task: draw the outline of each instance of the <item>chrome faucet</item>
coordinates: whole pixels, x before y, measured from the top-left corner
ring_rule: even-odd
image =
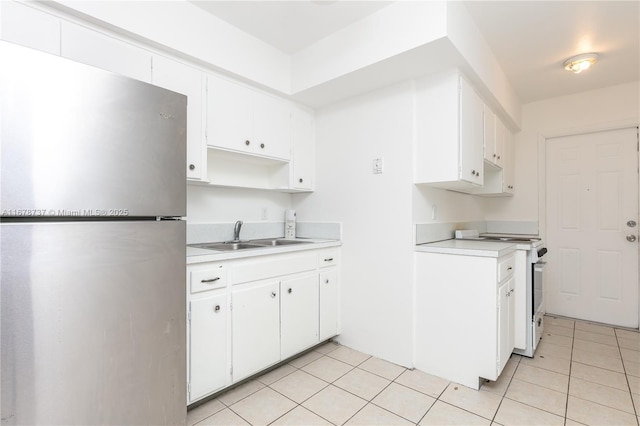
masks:
[[[243,221],[239,220],[235,223],[234,230],[234,235],[233,242],[238,242],[240,241],[239,236]]]

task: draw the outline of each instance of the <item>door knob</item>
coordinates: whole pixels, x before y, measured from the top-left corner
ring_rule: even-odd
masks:
[[[627,222],[627,226],[632,228],[636,226],[637,225],[636,221],[632,220],[630,220]]]
[[[636,236],[634,235],[629,235],[626,237],[627,241],[631,242],[635,242],[636,240]]]

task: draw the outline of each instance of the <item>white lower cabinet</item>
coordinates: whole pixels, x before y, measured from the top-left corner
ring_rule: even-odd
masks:
[[[190,401],[194,401],[208,394],[229,384],[229,370],[227,358],[227,329],[229,318],[229,304],[226,289],[214,291],[209,296],[191,301],[189,308],[190,315],[189,328],[189,339],[190,363],[188,383],[190,384],[188,395]]]
[[[415,318],[416,338],[415,367],[423,371],[478,390],[483,379],[497,380],[514,348],[514,274],[515,259],[513,251],[502,257],[464,255],[445,253],[417,252],[415,256],[416,278],[416,314]]]
[[[338,272],[337,268],[332,268],[321,272],[319,276],[319,285],[320,305],[322,309],[320,313],[319,336],[320,341],[326,340],[338,334],[339,334],[339,291]]]
[[[504,367],[514,349],[514,316],[515,302],[514,291],[515,277],[512,276],[505,282],[501,284],[498,290],[498,336],[498,355],[497,374],[499,375]]]
[[[319,307],[318,276],[316,272],[305,274],[301,276],[282,280],[280,284],[281,326],[281,359],[286,359],[310,347],[319,342]]]
[[[233,371],[232,376],[234,382],[247,377],[279,361],[280,357],[280,287],[278,279],[236,286],[232,290],[232,323]]]
[[[187,265],[188,320],[188,404],[193,403],[297,354],[339,333],[339,269],[340,247],[304,250],[293,252]]]

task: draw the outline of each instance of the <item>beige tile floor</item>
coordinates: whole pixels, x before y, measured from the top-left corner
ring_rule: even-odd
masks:
[[[416,370],[410,370],[333,343],[328,343],[270,372],[225,393],[188,412],[188,425],[209,425],[445,425],[640,425],[640,333],[550,316],[546,320],[545,332],[534,358],[512,356],[499,380],[486,383],[477,391]]]

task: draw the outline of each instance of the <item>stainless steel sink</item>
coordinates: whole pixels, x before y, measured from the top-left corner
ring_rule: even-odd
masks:
[[[231,251],[251,249],[262,248],[265,246],[250,243],[242,242],[227,242],[225,243],[214,243],[192,244],[188,246],[192,247],[212,250],[227,251]]]
[[[250,243],[262,246],[274,246],[287,245],[300,244],[309,243],[309,241],[296,240],[282,239],[264,239],[262,240],[251,240]]]

